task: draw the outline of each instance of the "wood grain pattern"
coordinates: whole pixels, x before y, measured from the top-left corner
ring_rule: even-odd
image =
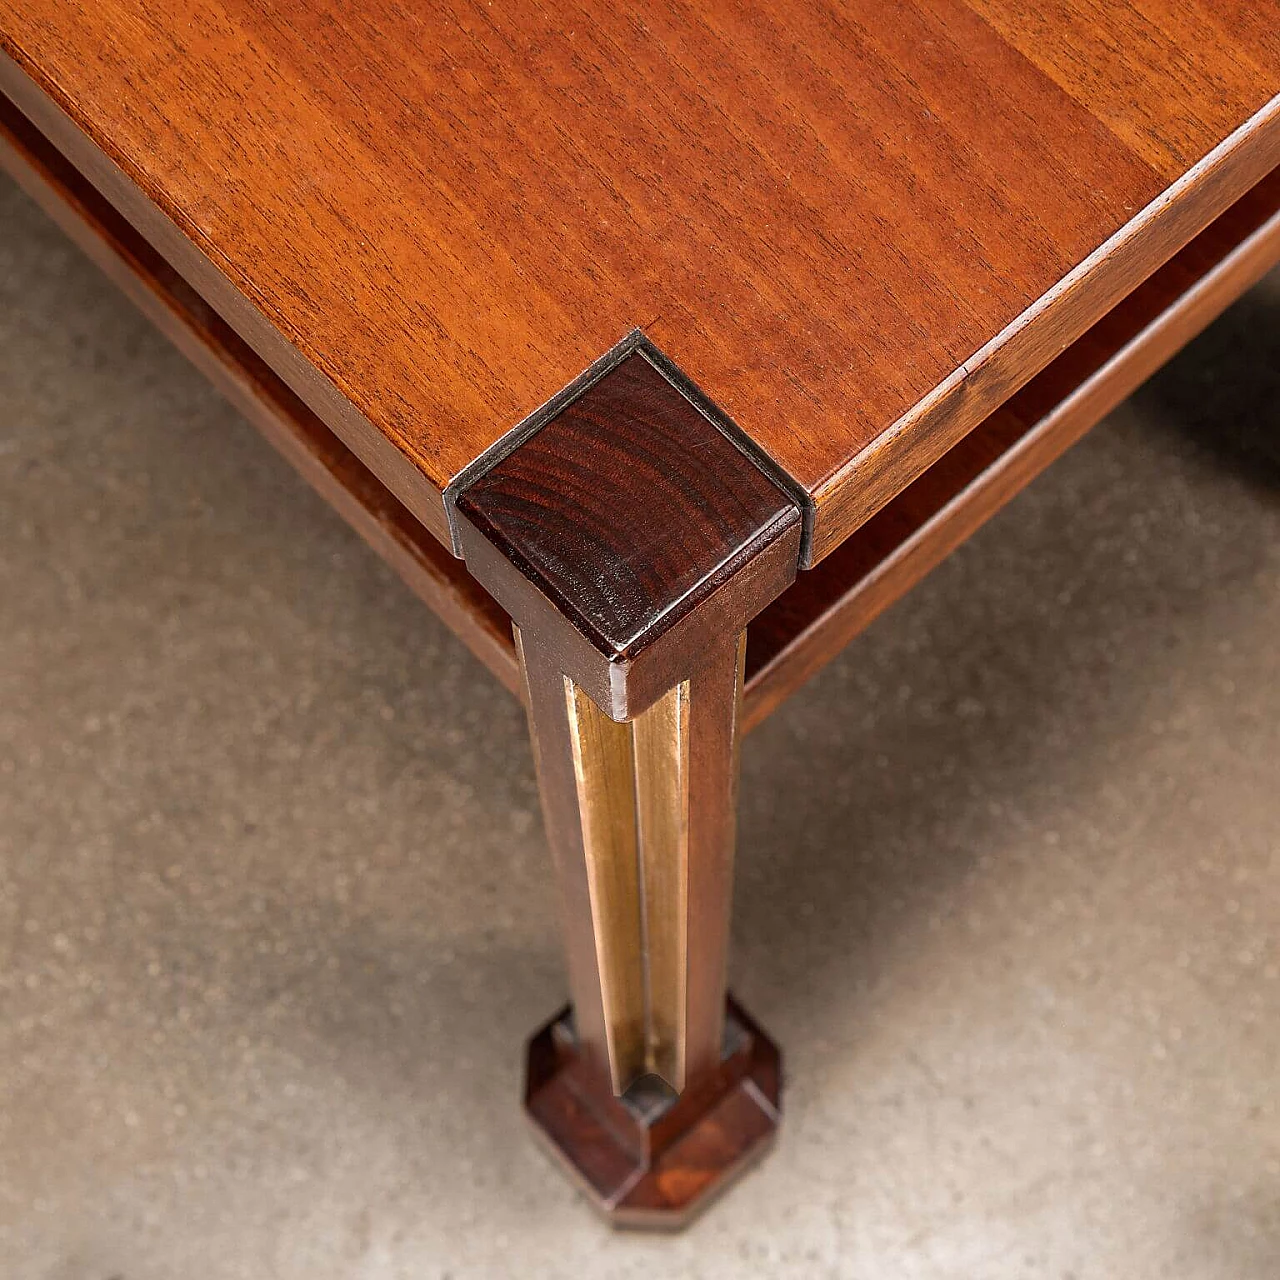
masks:
[[[476,529],[497,546],[603,654],[623,659],[652,643],[658,633],[677,625],[758,542],[771,540],[799,519],[795,503],[686,400],[642,355],[632,355],[457,496],[458,509]]]
[[[1280,259],[1280,171],[1276,171],[1251,191],[1161,270],[1081,338],[812,571],[801,574],[793,586],[755,619],[748,638],[747,729],[753,728],[866,627],[1200,331]]]
[[[427,604],[507,688],[519,695],[521,681],[513,647],[509,617],[429,531],[167,262],[27,121],[8,100],[0,96],[0,164],[86,254],[265,437]]]
[[[1271,7],[1185,0],[800,2],[775,10],[674,2],[628,11],[580,0],[550,9],[466,3],[337,7],[312,0],[208,0],[184,10],[123,0],[68,7],[51,0],[0,0],[0,83],[162,248],[178,268],[418,517],[444,537],[440,493],[466,465],[637,325],[814,497],[814,560],[835,547],[1280,160],[1280,26]]]
[[[1009,496],[1008,484],[1026,481],[1256,280],[1280,255],[1276,210],[1280,208],[1280,177],[1273,173],[1092,329],[1017,396],[1015,412],[997,412],[875,522],[859,531],[839,556],[802,575],[782,597],[751,624],[747,658],[745,728],[754,727],[942,556],[961,530],[970,531]],[[120,215],[0,98],[0,161],[83,248],[276,445],[513,692],[522,691],[508,615],[180,278]],[[1028,422],[1042,442],[1014,468],[1001,468],[1000,458],[1026,434]],[[983,496],[982,473],[1001,478],[1001,497]],[[952,532],[943,538],[932,524],[945,509]]]
[[[616,720],[633,719],[699,666],[701,652],[744,630],[749,620],[793,580],[799,553],[800,509],[792,497],[701,412],[642,353],[630,355],[456,496],[456,522],[469,569],[520,625],[536,631],[541,645],[553,647],[562,670]]]

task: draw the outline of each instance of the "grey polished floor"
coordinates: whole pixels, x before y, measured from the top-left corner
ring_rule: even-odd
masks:
[[[517,1109],[521,1041],[563,998],[556,924],[520,711],[451,637],[23,199],[0,186],[0,1275],[9,1280],[601,1276],[1276,1280],[1280,1265],[1280,489],[1273,442],[1280,427],[1280,279],[1267,282],[877,625],[746,744],[733,975],[738,994],[787,1049],[785,1130],[773,1155],[683,1237],[610,1236],[533,1145]]]

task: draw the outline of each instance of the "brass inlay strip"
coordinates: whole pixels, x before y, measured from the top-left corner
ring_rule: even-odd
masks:
[[[647,1069],[645,992],[640,872],[637,848],[635,791],[631,724],[614,722],[566,676],[564,686],[587,872],[612,1086],[619,1095]]]
[[[636,820],[639,840],[642,892],[642,913],[647,1003],[646,1066],[679,1092],[684,1087],[687,1016],[689,776],[689,681],[679,684],[633,722],[635,761]]]

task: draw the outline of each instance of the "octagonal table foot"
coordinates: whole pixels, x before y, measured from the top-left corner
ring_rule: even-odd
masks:
[[[537,1133],[603,1216],[617,1227],[671,1230],[681,1228],[771,1147],[780,1118],[780,1053],[774,1044],[732,999],[727,1000],[723,1055],[718,1069],[676,1096],[657,1076],[643,1076],[621,1097],[615,1097],[579,1052],[571,1010],[567,1008],[534,1036],[528,1048],[525,1105]]]

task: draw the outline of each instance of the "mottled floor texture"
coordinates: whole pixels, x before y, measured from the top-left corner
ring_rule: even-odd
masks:
[[[683,1237],[611,1235],[535,1147],[517,1109],[522,1039],[561,1003],[564,987],[531,764],[519,709],[450,635],[31,207],[6,184],[0,191],[0,1269],[3,1280],[469,1277],[773,1277],[1274,1280],[1280,1273],[1280,482],[1257,447],[1278,431],[1280,279],[1263,285],[875,627],[745,745],[734,988],[787,1050],[787,1117],[777,1150]]]

